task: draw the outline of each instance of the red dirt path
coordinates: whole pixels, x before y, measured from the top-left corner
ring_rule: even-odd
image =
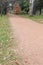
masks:
[[[11,26],[12,29],[14,34],[15,34],[17,38],[19,43],[18,44],[18,49],[19,53],[23,60],[20,62],[24,63],[21,65],[43,65],[43,24],[40,24],[33,21],[29,19],[24,18],[14,15],[16,16],[13,16],[9,17],[10,22]]]

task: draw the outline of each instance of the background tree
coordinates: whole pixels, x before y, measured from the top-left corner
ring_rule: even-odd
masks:
[[[43,7],[43,0],[38,0],[38,8],[40,12],[41,15],[41,11]]]
[[[41,11],[43,8],[43,0],[35,0],[34,2],[33,13],[34,14],[36,14],[37,10],[40,12],[41,15]]]
[[[13,10],[15,14],[19,14],[21,11],[21,9],[19,3],[15,3],[13,7]]]
[[[0,12],[1,16],[2,14],[6,14],[7,10],[7,0],[0,0]]]
[[[29,9],[29,0],[18,0],[16,1],[20,4],[21,10],[27,13],[28,13]]]

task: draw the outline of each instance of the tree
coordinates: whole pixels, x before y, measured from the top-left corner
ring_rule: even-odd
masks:
[[[6,14],[7,10],[7,0],[0,0],[0,12],[2,17],[2,14]]]
[[[16,1],[20,4],[21,10],[22,10],[27,13],[28,13],[29,9],[29,0],[20,0]]]
[[[36,14],[37,10],[39,10],[41,15],[41,11],[43,7],[43,0],[35,0],[34,2],[33,13],[34,14]]]
[[[43,7],[43,0],[38,0],[38,7],[41,15],[41,11]]]
[[[17,3],[15,3],[13,9],[15,14],[19,14],[21,11],[20,5]]]

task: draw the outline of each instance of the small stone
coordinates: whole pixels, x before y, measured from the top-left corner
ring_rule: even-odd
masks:
[[[23,50],[23,48],[20,49]]]
[[[24,62],[27,63],[28,63],[28,60],[26,58]]]
[[[1,55],[3,53],[1,52],[0,52]]]
[[[26,61],[25,59],[25,63],[28,63],[27,59]]]
[[[18,65],[20,65],[20,64],[16,59],[15,63]]]
[[[6,60],[6,57],[4,57],[4,60]]]

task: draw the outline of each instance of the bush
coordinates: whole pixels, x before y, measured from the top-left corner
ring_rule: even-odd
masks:
[[[13,9],[15,14],[19,14],[21,11],[21,9],[18,3],[16,3],[15,2],[14,7]]]

